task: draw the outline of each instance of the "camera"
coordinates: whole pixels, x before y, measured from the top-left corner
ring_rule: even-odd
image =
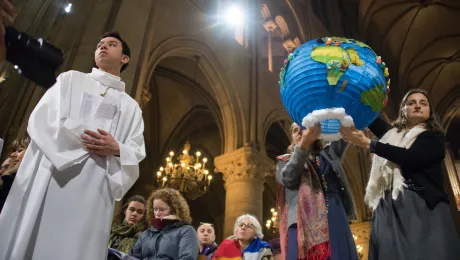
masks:
[[[18,31],[12,27],[5,27],[5,34],[6,56],[7,61],[18,66],[23,76],[43,87],[48,88],[54,85],[56,81],[56,71],[63,62],[63,53],[61,50],[40,38],[39,39],[35,39],[24,33]]]

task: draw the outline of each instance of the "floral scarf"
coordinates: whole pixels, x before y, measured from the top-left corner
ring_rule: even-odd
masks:
[[[297,215],[298,259],[317,260],[327,259],[331,256],[326,203],[321,184],[315,171],[311,163],[307,161],[305,165],[306,171],[302,174],[299,189]],[[285,187],[278,184],[277,195],[277,207],[280,217],[279,227],[281,248],[282,254],[282,259],[287,259],[287,213],[287,208]],[[292,158],[290,154],[277,156],[277,159],[284,162],[288,162]]]
[[[109,248],[113,248],[125,253],[128,253],[134,245],[143,231],[147,230],[147,225],[142,220],[134,225],[127,225],[126,220],[121,221],[119,217],[118,217],[113,220],[112,226],[109,243]]]

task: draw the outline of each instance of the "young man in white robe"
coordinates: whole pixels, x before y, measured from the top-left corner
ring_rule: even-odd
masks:
[[[139,177],[139,163],[145,156],[145,150],[143,133],[144,127],[141,110],[135,100],[125,93],[125,85],[119,78],[120,73],[128,64],[130,52],[128,46],[117,33],[110,33],[103,36],[95,52],[95,61],[98,68],[87,74],[76,71],[65,72],[59,76],[55,85],[46,92],[33,111],[30,117],[27,130],[32,140],[21,164],[7,200],[0,217],[0,260],[7,260],[78,260],[101,260],[107,258],[107,247],[115,200],[120,200]]]

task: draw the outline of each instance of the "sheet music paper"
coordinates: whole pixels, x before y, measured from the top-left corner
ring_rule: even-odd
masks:
[[[104,130],[106,131],[110,131],[112,122],[113,119],[117,110],[117,102],[115,98],[110,95],[106,95],[103,99],[98,108],[96,112],[92,121],[92,126],[95,129],[99,128]]]
[[[79,118],[79,119],[82,123],[86,123],[90,121],[94,116],[96,112],[96,110],[99,106],[101,103],[103,99],[103,97],[90,94],[85,92],[82,96]]]
[[[97,128],[110,132],[111,128],[112,122],[117,111],[117,101],[112,95],[108,94],[103,97],[87,93],[82,94],[82,100],[79,117],[79,120],[83,126],[84,125],[86,129],[97,132]]]
[[[140,259],[130,256],[129,255],[112,248],[108,248],[108,255],[111,256],[116,256],[121,260],[138,260]]]

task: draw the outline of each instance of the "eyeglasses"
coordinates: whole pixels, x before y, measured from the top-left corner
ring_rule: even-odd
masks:
[[[153,212],[158,212],[162,213],[166,212],[170,210],[170,208],[153,208],[153,210],[152,208]]]
[[[237,221],[237,226],[240,228],[244,228],[242,227],[247,228],[254,229],[254,225],[250,223],[238,222]]]

